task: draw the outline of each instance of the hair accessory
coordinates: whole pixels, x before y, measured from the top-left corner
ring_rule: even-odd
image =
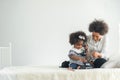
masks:
[[[85,40],[85,37],[80,35],[79,34],[79,39],[81,39]]]

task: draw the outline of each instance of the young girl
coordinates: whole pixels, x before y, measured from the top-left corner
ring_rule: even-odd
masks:
[[[70,59],[69,69],[84,69],[85,68],[85,64],[84,64],[87,60],[86,59],[86,55],[84,45],[86,43],[87,39],[87,37],[85,33],[81,31],[76,32],[72,33],[71,33],[69,37],[69,41],[72,46],[73,44],[73,48],[71,50],[70,48],[69,55],[68,55]]]

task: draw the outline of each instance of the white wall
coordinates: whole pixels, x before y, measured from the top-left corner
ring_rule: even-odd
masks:
[[[120,48],[120,23],[119,25],[119,48]],[[120,53],[120,49],[119,49],[119,53]]]
[[[118,34],[118,25],[120,22],[120,15],[119,17],[120,12],[119,7],[120,9],[120,0],[0,0],[0,42],[11,42],[12,44],[12,57],[13,65],[60,65],[60,63],[64,60],[68,60],[68,55],[67,57],[68,52],[71,47],[69,43],[68,42],[68,37],[71,32],[81,30],[86,31],[88,35],[88,27],[89,23],[93,21],[95,18],[100,19],[102,19],[109,24],[110,29],[108,34],[109,42],[109,51],[114,54],[117,55],[119,47],[118,46],[119,37]]]

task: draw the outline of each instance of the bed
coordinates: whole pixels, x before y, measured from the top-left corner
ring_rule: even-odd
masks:
[[[49,67],[41,66],[17,66],[15,67],[7,67],[0,70],[0,80],[120,80],[120,68],[111,68],[107,69],[105,68],[93,69],[89,69],[77,70],[71,71],[66,68],[60,68],[56,66],[47,66]]]

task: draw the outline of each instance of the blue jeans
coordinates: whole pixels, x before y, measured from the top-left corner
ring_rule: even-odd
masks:
[[[80,69],[85,69],[86,68],[85,65],[79,65],[75,63],[72,63],[68,66],[71,67],[73,69],[77,69],[78,66],[80,66]]]
[[[79,65],[75,63],[72,63],[68,66],[71,67],[73,69],[77,69],[77,68]]]

